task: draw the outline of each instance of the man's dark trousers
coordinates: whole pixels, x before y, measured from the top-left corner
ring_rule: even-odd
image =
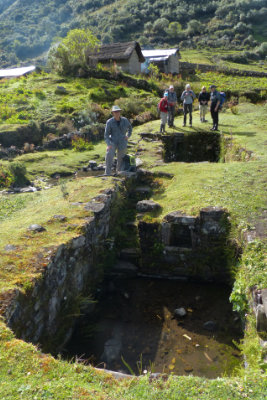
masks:
[[[189,114],[189,122],[191,126],[192,122],[192,103],[190,104],[185,104],[184,102],[183,106],[184,118],[184,124],[186,124],[187,114],[188,112]]]
[[[174,123],[175,111],[175,105],[168,105],[168,125],[169,127],[173,127]]]
[[[218,127],[218,113],[219,113],[218,108],[216,112],[215,110],[217,103],[212,103],[211,106],[211,110],[210,108],[211,114],[211,116],[213,120],[213,127],[217,129]]]

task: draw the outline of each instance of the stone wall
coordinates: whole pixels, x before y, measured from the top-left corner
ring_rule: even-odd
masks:
[[[229,281],[229,267],[235,261],[236,247],[230,242],[229,238],[230,224],[228,218],[229,216],[227,210],[217,207],[209,207],[200,210],[200,214],[196,217],[186,215],[178,211],[172,212],[164,217],[162,222],[149,223],[142,221],[139,222],[138,227],[141,251],[140,271],[144,273],[155,274],[159,274],[165,276],[179,276],[197,278],[204,280]]]
[[[14,331],[19,338],[36,343],[41,343],[43,351],[58,351],[68,339],[72,333],[75,319],[80,312],[79,300],[83,294],[93,293],[96,283],[101,279],[103,272],[99,264],[99,259],[104,250],[104,244],[109,231],[112,204],[116,196],[116,190],[108,190],[83,206],[92,216],[88,217],[84,227],[84,233],[65,244],[59,246],[42,274],[41,279],[36,282],[33,288],[24,294],[18,290],[12,302],[7,309],[5,314],[8,326]]]
[[[13,146],[22,147],[26,142],[35,144],[36,145],[40,145],[42,142],[42,132],[36,124],[34,123],[28,125],[22,125],[18,126],[14,129],[0,132],[0,144],[4,147],[8,147]]]
[[[141,64],[140,62],[136,51],[133,51],[130,58],[128,62],[129,63],[128,70],[130,74],[141,74]]]
[[[178,132],[171,135],[162,135],[161,137],[164,147],[163,153],[163,157],[165,162],[175,161],[182,162],[202,162],[200,161],[218,162],[220,158],[221,148],[221,137],[220,133],[216,132],[210,132],[207,131],[203,132],[190,132],[186,134]]]
[[[179,59],[177,55],[173,55],[169,57],[168,69],[167,73],[178,74],[179,72]]]
[[[267,77],[267,73],[265,72],[258,71],[244,70],[233,68],[221,68],[216,65],[202,64],[184,62],[180,62],[180,72],[183,74],[187,73],[188,74],[195,74],[195,71],[198,70],[202,72],[216,71],[222,73],[232,75],[240,76],[261,77]]]

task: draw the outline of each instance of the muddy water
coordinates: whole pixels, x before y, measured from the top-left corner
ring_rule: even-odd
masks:
[[[130,280],[115,280],[107,282],[102,289],[96,307],[94,318],[83,319],[78,325],[67,350],[68,356],[77,356],[87,360],[94,365],[128,373],[131,368],[138,375],[145,370],[156,372],[173,373],[179,375],[193,375],[214,378],[224,374],[229,375],[241,361],[239,352],[231,340],[239,341],[241,334],[240,323],[232,311],[229,302],[229,287],[211,284],[201,284],[177,281],[142,279],[135,278]],[[176,317],[174,310],[181,307],[186,310],[186,317]],[[212,321],[208,327],[213,330],[207,330],[203,325],[208,321]]]

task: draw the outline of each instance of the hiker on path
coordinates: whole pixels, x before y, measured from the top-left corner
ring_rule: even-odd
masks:
[[[192,114],[193,102],[196,97],[195,93],[191,90],[191,88],[190,84],[187,84],[181,96],[181,100],[183,101],[183,107],[184,119],[183,126],[186,126],[186,123],[187,113],[189,113],[189,123],[191,128],[192,126]]]
[[[210,99],[211,103],[210,104],[210,109],[211,115],[213,122],[213,126],[211,129],[211,130],[216,131],[218,130],[218,126],[219,120],[218,116],[221,99],[220,93],[216,90],[216,86],[215,85],[211,85],[210,88],[211,92]]]
[[[208,103],[210,99],[210,94],[206,91],[206,87],[204,86],[203,85],[201,92],[200,92],[198,97],[200,114],[200,121],[203,122],[207,122],[207,120],[205,118],[208,108]]]
[[[161,122],[160,129],[160,133],[165,133],[165,126],[167,122],[168,110],[168,94],[167,90],[164,94],[163,98],[161,99],[159,103],[159,107]]]
[[[106,164],[105,175],[111,175],[111,171],[114,157],[117,150],[117,171],[121,171],[122,161],[127,149],[127,142],[132,132],[132,128],[131,124],[127,118],[121,116],[121,108],[115,104],[111,109],[113,117],[109,119],[106,123],[104,138],[107,145],[106,160]]]
[[[177,96],[174,90],[174,86],[172,85],[170,85],[168,91],[167,89],[168,97],[168,126],[170,127],[174,127],[175,108],[177,103]]]

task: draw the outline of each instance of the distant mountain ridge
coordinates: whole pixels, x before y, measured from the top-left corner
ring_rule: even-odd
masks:
[[[218,47],[241,50],[252,49],[261,43],[267,41],[267,28],[265,23],[267,16],[266,0],[192,0],[188,1],[166,0],[79,0],[0,0],[0,68],[12,65],[38,57],[48,50],[55,39],[59,37],[64,37],[70,29],[89,27],[103,43],[134,40],[138,40],[144,47],[156,47],[179,46],[184,48],[189,47]]]

